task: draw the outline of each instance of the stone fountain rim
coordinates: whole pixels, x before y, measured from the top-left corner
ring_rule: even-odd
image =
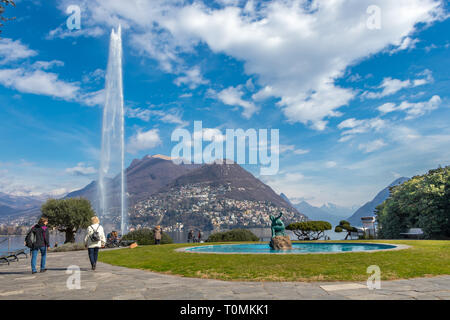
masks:
[[[358,244],[373,245],[385,245],[394,246],[394,248],[373,250],[354,251],[342,252],[290,252],[287,250],[281,250],[278,252],[201,252],[189,251],[188,249],[199,247],[216,246],[220,246],[224,244],[217,245],[192,246],[188,247],[184,247],[176,249],[173,251],[180,252],[196,254],[256,254],[256,255],[260,254],[264,255],[271,254],[271,255],[276,254],[299,255],[316,254],[334,254],[357,253],[370,253],[379,252],[396,251],[403,250],[411,248],[411,246],[402,244],[380,243],[357,242],[355,243],[347,243],[358,245]],[[309,244],[346,244],[346,242],[306,242]],[[240,244],[225,244],[230,246],[237,245],[242,245]]]

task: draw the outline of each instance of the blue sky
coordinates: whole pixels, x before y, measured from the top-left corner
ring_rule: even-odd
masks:
[[[203,120],[203,127],[224,133],[227,128],[280,129],[280,170],[277,175],[259,177],[277,192],[283,192],[296,201],[305,200],[316,205],[331,202],[346,206],[361,205],[398,177],[421,174],[440,165],[448,165],[450,158],[449,98],[450,26],[447,2],[437,0],[379,1],[247,1],[231,0],[209,1],[30,1],[20,0],[15,8],[7,8],[6,15],[17,17],[3,26],[0,49],[0,192],[19,194],[61,194],[84,186],[97,176],[101,135],[102,99],[110,30],[122,24],[124,92],[127,115],[126,119],[127,163],[148,154],[169,154],[175,144],[169,140],[173,130],[181,127],[192,131],[194,120]],[[81,9],[81,29],[69,31],[66,25],[68,5],[78,5]],[[367,22],[372,16],[366,9],[371,5],[378,6],[381,20],[378,28],[369,28]],[[258,177],[258,166],[244,166]]]

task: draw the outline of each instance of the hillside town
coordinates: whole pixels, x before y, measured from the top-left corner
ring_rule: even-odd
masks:
[[[240,187],[234,189],[230,184],[215,186],[207,184],[189,184],[178,188],[172,188],[166,192],[155,194],[148,199],[137,203],[134,207],[130,209],[131,223],[130,227],[136,228],[147,227],[157,224],[163,224],[166,231],[180,231],[191,226],[217,230],[238,227],[265,227],[270,226],[270,215],[277,215],[283,211],[283,218],[286,222],[302,221],[304,217],[293,210],[275,205],[267,201],[236,200],[229,196],[234,191],[245,192],[245,188]],[[183,221],[182,216],[190,216],[194,221]],[[204,220],[210,222],[205,224]]]

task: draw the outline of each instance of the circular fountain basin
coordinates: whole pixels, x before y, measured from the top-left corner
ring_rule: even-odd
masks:
[[[226,254],[322,254],[335,253],[358,252],[370,252],[405,249],[409,246],[401,245],[385,244],[377,243],[292,243],[293,248],[290,250],[272,250],[267,243],[262,243],[260,244],[233,244],[211,245],[184,248],[176,249],[179,251],[190,253],[203,253]]]

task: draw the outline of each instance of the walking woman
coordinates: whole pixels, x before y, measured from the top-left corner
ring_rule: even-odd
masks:
[[[99,217],[95,216],[91,218],[92,225],[88,227],[86,236],[84,240],[85,245],[88,249],[89,258],[92,266],[92,270],[95,270],[98,257],[98,252],[100,248],[105,246],[106,240],[103,228],[100,224]]]
[[[36,265],[38,253],[39,250],[41,254],[40,272],[45,272],[46,259],[47,249],[50,245],[49,236],[49,231],[47,226],[48,222],[48,218],[44,217],[41,217],[38,222],[30,231],[30,233],[34,233],[35,237],[35,241],[32,244],[30,249],[32,255],[31,264],[32,274],[37,273]]]
[[[161,226],[157,225],[159,226],[156,226],[154,230],[154,234],[155,244],[158,245],[160,244],[162,236],[162,231]]]

